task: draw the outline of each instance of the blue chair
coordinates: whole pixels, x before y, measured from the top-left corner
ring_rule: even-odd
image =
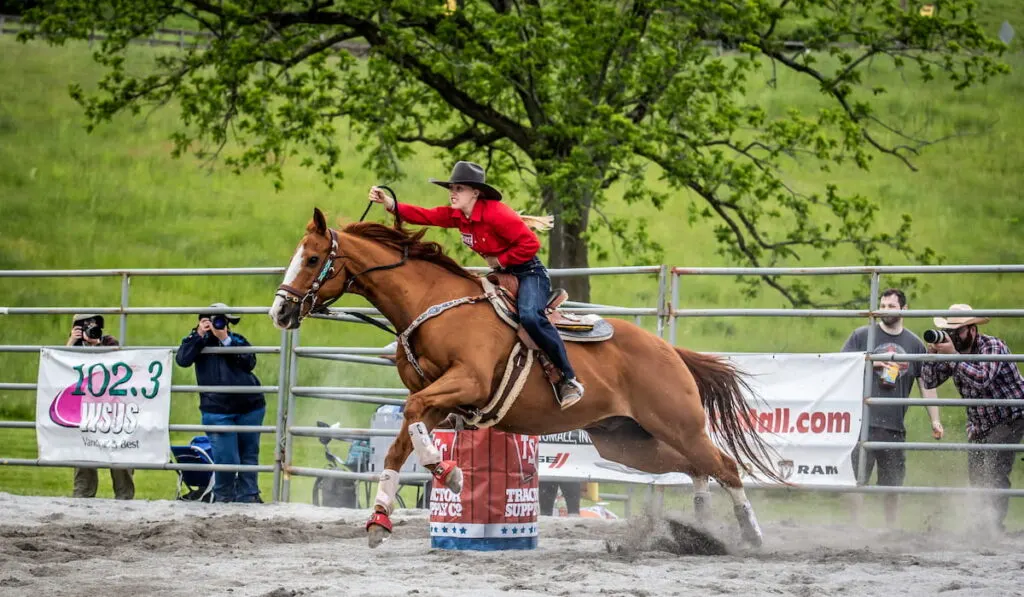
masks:
[[[176,494],[176,499],[188,501],[199,501],[209,503],[213,503],[214,471],[184,470],[179,470]],[[195,436],[187,446],[171,446],[171,451],[176,464],[214,464],[212,446],[208,436]],[[189,490],[185,494],[181,493],[183,486]]]

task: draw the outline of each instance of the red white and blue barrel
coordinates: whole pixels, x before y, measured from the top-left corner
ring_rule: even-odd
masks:
[[[445,460],[455,460],[464,473],[462,493],[457,495],[445,487],[433,485],[430,497],[430,534],[432,547],[444,549],[465,549],[485,551],[536,548],[539,534],[538,523],[539,504],[538,495],[537,452],[539,437],[484,429],[459,431],[440,429],[433,432],[434,442]]]

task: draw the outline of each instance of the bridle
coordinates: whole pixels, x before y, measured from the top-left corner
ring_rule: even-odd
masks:
[[[309,312],[326,312],[328,306],[342,295],[318,305],[318,291],[324,283],[334,278],[340,272],[341,268],[335,269],[335,262],[338,258],[338,236],[336,230],[328,229],[331,241],[331,246],[320,272],[308,290],[304,294],[296,288],[283,283],[279,285],[276,295],[285,301],[295,303],[299,306],[301,318],[302,309],[308,301],[310,305]],[[350,286],[347,282],[345,289],[346,292]]]
[[[287,284],[280,284],[275,295],[287,302],[295,303],[299,308],[299,318],[303,317],[302,310],[306,303],[310,304],[308,314],[328,314],[328,307],[348,292],[359,277],[372,272],[398,268],[406,263],[409,253],[408,245],[403,246],[402,256],[399,261],[391,264],[371,267],[349,277],[342,290],[337,296],[318,304],[318,293],[323,284],[336,277],[343,268],[339,266],[335,269],[335,262],[347,256],[339,254],[338,232],[328,227],[331,242],[331,246],[320,272],[308,290],[304,293]],[[397,336],[398,333],[376,320],[361,313],[342,311],[344,313],[362,320]],[[390,192],[395,202],[396,228],[401,226],[397,198],[393,190],[381,184],[379,187]],[[364,211],[359,221],[363,221],[372,205],[372,201]]]

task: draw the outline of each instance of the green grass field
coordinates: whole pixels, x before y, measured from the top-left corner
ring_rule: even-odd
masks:
[[[331,192],[310,172],[290,165],[283,193],[274,191],[270,181],[256,172],[237,177],[190,159],[172,160],[167,138],[176,125],[176,113],[166,108],[135,119],[121,117],[89,134],[83,130],[84,118],[66,92],[72,80],[88,85],[100,76],[83,44],[58,49],[1,38],[0,80],[15,83],[0,85],[0,269],[38,269],[285,266],[314,205],[326,210],[330,219],[355,219],[363,210],[367,188],[377,182],[355,153],[345,156],[346,178]],[[971,132],[926,149],[915,172],[880,156],[869,173],[843,167],[824,174],[804,164],[791,164],[789,182],[813,191],[827,182],[877,198],[883,206],[882,226],[905,212],[913,215],[918,241],[937,250],[946,264],[1024,264],[1024,243],[1020,231],[1024,124],[1014,111],[1024,90],[1020,55],[1008,58],[1015,73],[983,88],[957,93],[907,79],[881,64],[872,67],[871,78],[888,85],[891,92],[877,100],[882,115],[938,137],[956,129]],[[835,352],[859,321],[831,319],[694,318],[679,321],[679,344],[701,351]],[[279,280],[276,276],[142,277],[131,280],[132,306],[202,306],[218,300],[237,306],[268,306]],[[648,219],[651,236],[665,246],[664,263],[683,266],[728,265],[714,253],[713,231],[686,224],[686,206],[695,198],[679,193],[662,213],[653,207],[612,202],[607,212]],[[967,302],[979,308],[1019,308],[1024,284],[1020,275],[943,275],[924,278],[910,308],[944,308],[954,302]],[[117,306],[121,294],[118,278],[28,279],[0,281],[0,306]],[[781,296],[767,292],[752,301],[742,298],[740,285],[731,277],[695,277],[682,279],[681,307],[783,307]],[[301,361],[300,385],[400,386],[391,369],[319,361]],[[63,344],[71,324],[68,316],[6,316],[0,323],[4,344]],[[61,496],[71,492],[70,470],[0,466],[0,491]],[[654,306],[657,288],[654,276],[594,278],[593,301],[628,306]],[[426,178],[447,173],[441,160],[426,150],[403,165],[407,177],[395,184],[402,200],[434,204],[444,197]],[[316,320],[303,327],[302,345],[377,346],[391,341],[384,333],[358,326]],[[176,345],[194,324],[194,316],[130,316],[130,345]],[[909,484],[965,484],[964,457],[959,454],[910,453]],[[777,90],[754,84],[750,93],[776,114],[793,107],[810,108],[823,101],[816,89],[783,73]],[[372,407],[299,398],[295,422],[309,426],[318,418],[362,426]],[[0,354],[0,382],[35,382],[37,358],[34,354]],[[172,497],[174,472],[141,470],[137,475],[139,498]],[[277,345],[281,335],[264,316],[247,316],[235,329],[257,345]],[[0,390],[0,420],[31,420],[34,395]],[[4,458],[35,458],[35,439],[30,431],[1,430]],[[1006,340],[1012,349],[1024,350],[1024,327],[1014,320],[995,320],[985,330]],[[197,396],[175,394],[172,406],[173,423],[198,423]],[[320,467],[324,461],[315,440],[296,441],[296,464]],[[942,410],[949,441],[963,441],[963,409]],[[914,408],[908,416],[910,439],[924,441],[929,432],[924,408]],[[861,277],[830,277],[807,281],[844,290],[867,286]],[[265,384],[276,383],[277,363],[273,355],[263,355],[256,371]],[[810,255],[798,265],[855,265],[850,255],[838,254],[827,262]],[[309,481],[294,480],[293,499],[308,500]],[[175,384],[194,383],[192,371],[175,369]],[[630,264],[629,256],[613,250],[607,265]],[[273,462],[270,436],[263,442],[262,462]],[[160,50],[136,48],[133,57],[144,61]],[[918,333],[930,326],[929,320],[907,322]],[[433,231],[431,237],[452,244],[452,237]],[[955,397],[955,388],[944,386],[939,395]],[[101,496],[112,493],[101,475]],[[269,396],[268,413],[276,412],[276,400]],[[269,496],[270,474],[260,478]],[[831,498],[806,498],[814,503],[830,503]],[[523,200],[510,188],[514,207]],[[1013,483],[1024,483],[1019,466]]]

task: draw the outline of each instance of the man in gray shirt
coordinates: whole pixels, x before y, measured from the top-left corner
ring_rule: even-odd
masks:
[[[908,398],[914,381],[920,378],[921,362],[874,362],[870,397]],[[869,350],[873,353],[924,354],[927,350],[919,337],[903,327],[903,318],[896,314],[880,318],[875,331],[874,346]],[[908,407],[904,405],[870,406],[868,441],[904,442],[906,438],[904,419]],[[878,466],[877,484],[883,486],[902,486],[905,478],[905,455],[903,450],[866,450],[866,473],[864,483],[868,482],[876,461]],[[890,288],[882,293],[879,310],[899,311],[907,308],[906,296],[900,289]],[[842,352],[868,352],[867,341],[869,326],[863,326],[853,331],[842,348]],[[889,526],[895,526],[898,514],[899,494],[886,494],[884,500],[886,521]],[[934,439],[941,439],[944,433],[937,406],[928,406]],[[936,398],[935,389],[925,389],[919,382],[922,398]],[[852,454],[854,472],[858,471],[860,449],[855,449]]]

